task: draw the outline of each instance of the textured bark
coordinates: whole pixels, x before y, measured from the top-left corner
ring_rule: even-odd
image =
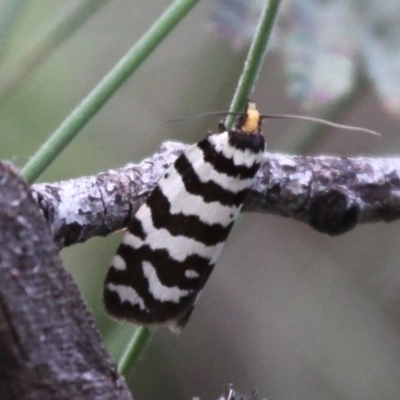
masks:
[[[397,220],[400,216],[400,159],[396,158],[389,159],[292,156],[266,153],[261,167],[254,180],[252,188],[242,210],[245,211],[272,213],[301,221],[324,233],[335,235],[349,231],[359,223],[383,221],[387,222]],[[51,228],[55,240],[60,248],[84,241],[94,236],[103,236],[125,227],[128,221],[143,202],[148,194],[169,166],[187,146],[183,144],[168,142],[163,145],[158,153],[136,165],[129,165],[118,170],[103,172],[95,176],[81,178],[53,184],[39,184],[33,186],[33,192]]]
[[[267,154],[256,178],[251,191],[244,206],[244,211],[267,212],[295,219],[306,223],[321,232],[331,235],[336,235],[344,233],[354,228],[358,223],[387,222],[398,220],[400,216],[400,158],[352,158],[320,156],[316,157],[291,156],[275,154]]]
[[[77,288],[69,274],[63,269],[59,256],[48,226],[30,192],[30,188],[15,172],[10,165],[0,164],[0,399],[5,400],[103,399],[132,399],[123,378],[119,376],[114,365],[109,356],[89,311],[83,301]]]

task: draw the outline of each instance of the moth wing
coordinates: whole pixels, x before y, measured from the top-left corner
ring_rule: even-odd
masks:
[[[246,196],[253,177],[258,168],[258,153],[253,156],[245,153],[246,149],[238,148],[230,144],[228,132],[218,135],[212,135],[184,151],[167,171],[128,225],[128,229],[113,261],[106,278],[104,289],[104,299],[106,310],[114,317],[141,324],[165,324],[175,331],[179,331],[187,322],[204,285],[209,277]]]

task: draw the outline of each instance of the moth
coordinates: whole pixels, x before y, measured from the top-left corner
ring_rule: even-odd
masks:
[[[157,184],[131,221],[109,269],[104,286],[104,301],[106,310],[113,317],[143,325],[165,325],[178,334],[187,323],[204,286],[212,271],[241,208],[263,157],[265,142],[261,130],[262,118],[292,118],[320,123],[338,128],[380,135],[368,129],[337,124],[316,118],[296,115],[260,115],[254,102],[248,102],[245,112],[239,114],[232,129],[213,134],[186,149],[176,160]]]
[[[245,112],[239,115],[232,129],[213,134],[186,149],[169,168],[129,223],[126,232],[109,269],[104,286],[104,302],[107,312],[116,318],[143,325],[166,325],[174,332],[179,332],[187,323],[204,286],[212,271],[241,208],[260,164],[265,148],[265,142],[261,130],[262,117],[253,102],[248,102]]]

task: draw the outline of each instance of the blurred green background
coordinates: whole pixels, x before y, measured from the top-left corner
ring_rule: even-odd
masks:
[[[276,399],[372,400],[398,399],[400,391],[400,312],[399,223],[364,225],[345,235],[333,238],[317,233],[301,223],[270,215],[242,214],[235,226],[216,268],[187,327],[179,337],[164,329],[157,330],[129,381],[136,400],[215,398],[226,383],[232,382],[239,391],[249,392],[256,387],[260,398]],[[177,140],[192,143],[203,138],[207,130],[216,128],[217,120],[209,119],[174,125],[162,125],[168,119],[228,108],[246,55],[246,49],[239,50],[207,32],[206,26],[214,7],[213,1],[204,1],[199,4],[89,124],[39,180],[50,182],[88,175],[138,161],[155,152],[164,140]],[[19,168],[71,111],[157,18],[171,2],[114,0],[107,3],[10,94],[0,100],[0,158],[12,160]],[[120,233],[104,238],[97,238],[61,251],[64,265],[73,276],[96,319],[112,356],[117,359],[134,330],[134,326],[112,322],[103,311],[101,294],[103,280],[120,238]],[[308,149],[308,154],[328,154],[344,156],[396,156],[400,147],[397,121],[383,113],[376,95],[367,90],[355,103],[347,107],[339,122],[367,127],[384,133],[381,139],[357,133],[330,131]],[[23,1],[10,30],[8,40],[0,52],[0,87],[11,75],[19,59],[64,10],[80,1]],[[276,53],[270,53],[267,58],[253,97],[262,112],[304,112],[287,99],[282,71],[283,59]],[[266,121],[263,128],[270,152],[287,152],[291,145],[308,128],[298,122]],[[0,0],[0,10],[10,2]]]

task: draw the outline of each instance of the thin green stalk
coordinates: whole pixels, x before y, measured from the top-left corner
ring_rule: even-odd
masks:
[[[137,362],[139,358],[151,337],[151,332],[148,328],[144,327],[138,327],[132,337],[130,342],[118,362],[118,369],[119,373],[125,376],[129,373]]]
[[[103,79],[72,112],[42,146],[33,156],[24,167],[21,172],[29,182],[33,182],[51,163],[71,141],[86,124],[108,100],[125,81],[141,64],[150,54],[173,29],[188,12],[196,5],[199,0],[176,0],[172,4],[161,16],[158,20],[142,37]]]
[[[275,19],[279,8],[280,0],[268,0],[263,9],[257,29],[246,59],[243,70],[230,107],[230,112],[241,112],[254,89],[255,84],[257,80],[266,54],[267,46]],[[234,118],[233,116],[228,116],[226,123],[228,128],[233,124]]]
[[[77,5],[75,3],[72,10],[69,3],[68,6],[51,26],[47,28],[38,40],[30,46],[26,53],[21,56],[18,61],[13,64],[4,75],[0,83],[0,101],[5,100],[16,88],[21,81],[45,60],[59,46],[75,32],[97,11],[110,0],[85,0]],[[17,0],[11,0],[12,3]]]

